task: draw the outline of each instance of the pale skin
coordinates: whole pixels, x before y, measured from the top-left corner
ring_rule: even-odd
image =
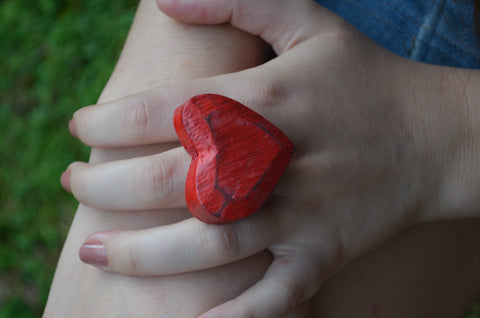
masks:
[[[44,317],[193,317],[237,295],[260,278],[271,261],[271,256],[266,252],[234,265],[215,270],[166,277],[146,278],[135,278],[105,273],[80,261],[78,251],[86,237],[97,231],[139,229],[176,222],[189,216],[188,211],[178,210],[150,212],[126,211],[121,213],[91,208],[80,203],[59,261],[45,311]],[[225,26],[207,28],[182,25],[168,18],[157,9],[154,1],[146,0],[141,2],[133,25],[119,61],[99,100],[100,103],[147,90],[168,82],[187,80],[240,70],[262,63],[270,52],[261,40]],[[179,145],[161,143],[142,147],[104,148],[92,148],[90,163],[97,163],[158,153]],[[242,46],[245,54],[239,54],[237,46]]]
[[[406,276],[418,279],[432,269],[424,264],[443,260],[443,254],[435,258],[434,247],[443,240],[442,249],[460,232],[469,239],[462,238],[458,259],[465,257],[479,247],[467,245],[478,240],[478,221],[445,225],[419,225],[403,233],[407,228],[420,222],[479,216],[479,133],[478,88],[480,81],[478,72],[431,66],[405,60],[386,52],[335,15],[308,1],[224,2],[222,6],[209,1],[195,2],[177,1],[176,5],[160,2],[162,10],[185,22],[208,23],[230,22],[235,27],[260,36],[272,45],[279,56],[266,64],[246,71],[198,80],[164,84],[152,90],[98,106],[84,108],[74,115],[75,134],[84,142],[95,147],[117,147],[176,142],[171,120],[174,108],[193,95],[209,92],[223,94],[243,102],[269,119],[290,137],[297,146],[297,154],[267,206],[248,219],[226,226],[206,225],[194,219],[147,230],[96,234],[89,239],[103,242],[108,258],[108,271],[134,275],[165,275],[224,265],[268,249],[275,257],[265,276],[240,296],[206,313],[201,317],[280,317],[316,294],[312,307],[312,317],[325,316],[339,317],[339,311],[355,310],[357,302],[365,307],[369,297],[381,304],[382,288],[381,272],[360,275],[362,268],[385,268],[402,271],[388,262],[395,253],[415,253],[417,245],[429,251],[429,260],[419,260]],[[63,182],[82,203],[95,208],[111,210],[161,210],[173,207],[184,208],[183,189],[189,158],[180,147],[156,155],[96,165],[78,164],[70,167]],[[456,301],[451,310],[459,312],[479,290],[473,287],[464,289],[468,296]],[[388,307],[400,316],[402,305],[387,307],[392,301],[381,307],[386,318]],[[421,244],[426,236],[441,234],[435,244]],[[423,317],[418,305],[408,317]],[[397,286],[409,287],[400,278]],[[353,292],[360,285],[360,298]],[[466,278],[457,277],[456,282],[462,282]]]

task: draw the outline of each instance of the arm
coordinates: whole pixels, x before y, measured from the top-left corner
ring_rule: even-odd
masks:
[[[143,100],[154,109],[156,100],[170,106],[160,109],[163,116],[149,116],[150,125],[174,141],[171,124],[164,125],[159,118],[171,118],[174,108],[188,96],[208,91],[229,96],[248,105],[271,120],[296,143],[297,153],[271,200],[263,210],[242,221],[222,226],[206,226],[195,220],[189,220],[175,226],[115,235],[103,233],[90,237],[107,250],[109,270],[120,273],[145,275],[174,273],[192,269],[210,268],[244,258],[268,247],[275,258],[263,279],[236,299],[217,308],[201,317],[236,316],[277,317],[312,296],[327,278],[359,256],[417,222],[479,216],[480,163],[478,159],[480,120],[478,102],[479,71],[439,67],[405,60],[382,49],[338,17],[309,1],[226,1],[224,7],[213,1],[186,1],[163,2],[170,14],[183,21],[201,23],[230,23],[239,28],[261,36],[275,48],[279,56],[266,64],[243,72],[194,81],[172,94],[170,85],[99,107],[84,108],[75,116],[83,142],[120,143],[124,141],[91,131],[85,123],[97,114],[108,114],[119,119],[129,106]],[[143,158],[108,164],[101,169],[84,164],[71,170],[72,191],[81,201],[93,205],[114,207],[100,195],[86,192],[84,184],[102,184],[108,195],[133,198],[139,193],[123,186],[136,180],[121,172],[153,159],[165,162],[170,172],[167,184],[182,184],[186,173],[181,152],[176,151],[161,158]],[[213,248],[208,239],[221,233],[238,239],[223,249]],[[129,141],[145,138],[133,124],[129,129]],[[124,250],[138,250],[135,266]],[[121,132],[124,128],[111,121],[111,130]],[[140,209],[151,203],[152,199],[137,202]],[[108,168],[115,172],[116,178],[102,172]],[[157,188],[152,191],[156,196],[166,191]],[[179,189],[172,195],[181,198],[183,193]],[[194,236],[202,228],[203,237]],[[184,248],[193,241],[196,247]],[[159,258],[160,253],[171,257]]]
[[[191,317],[237,294],[247,286],[261,277],[270,260],[269,255],[264,253],[240,264],[220,269],[171,277],[132,278],[104,273],[81,262],[78,257],[79,247],[88,235],[99,230],[116,229],[139,229],[173,222],[189,214],[178,210],[140,213],[117,213],[96,210],[80,205],[72,225],[59,262],[45,312],[45,317]],[[263,62],[268,50],[260,40],[227,26],[199,27],[181,24],[169,19],[157,9],[153,0],[143,0],[140,4],[135,20],[118,64],[99,100],[103,102],[148,89],[167,82],[179,81],[233,71],[253,66]],[[144,154],[159,152],[168,147],[163,145],[118,149],[92,149],[90,161],[95,163]],[[218,282],[228,279],[228,283],[220,286]]]

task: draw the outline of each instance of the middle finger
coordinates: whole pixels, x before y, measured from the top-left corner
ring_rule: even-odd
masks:
[[[186,207],[185,198],[185,182],[191,158],[183,148],[179,147],[162,153],[150,156],[99,164],[74,163],[67,170],[65,182],[79,202],[91,207],[109,210],[148,210],[178,207]]]

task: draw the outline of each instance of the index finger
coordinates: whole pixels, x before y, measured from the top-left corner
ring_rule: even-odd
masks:
[[[174,109],[181,103],[181,96],[175,97],[164,94],[158,89],[152,90],[129,96],[107,103],[88,106],[80,109],[74,114],[69,126],[73,135],[89,146],[98,147],[123,147],[175,141],[176,137],[172,121]]]
[[[190,98],[196,95],[211,93],[228,96],[254,108],[258,108],[259,105],[265,105],[268,98],[264,88],[268,82],[264,78],[262,70],[258,68],[236,73],[227,74],[188,82],[178,85],[167,85],[137,94],[128,96],[108,103],[84,107],[75,113],[69,126],[72,134],[88,145],[94,147],[118,147],[137,146],[158,143],[170,142],[178,140],[173,125],[173,115],[176,108]]]

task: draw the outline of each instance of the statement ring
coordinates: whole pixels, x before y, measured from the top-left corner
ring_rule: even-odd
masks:
[[[187,206],[193,216],[206,223],[219,224],[232,222],[249,216],[263,205],[275,188],[288,165],[295,149],[294,144],[282,131],[260,115],[235,100],[217,94],[205,94],[192,97],[177,108],[174,114],[174,127],[181,143],[192,159],[186,179],[185,194]]]

